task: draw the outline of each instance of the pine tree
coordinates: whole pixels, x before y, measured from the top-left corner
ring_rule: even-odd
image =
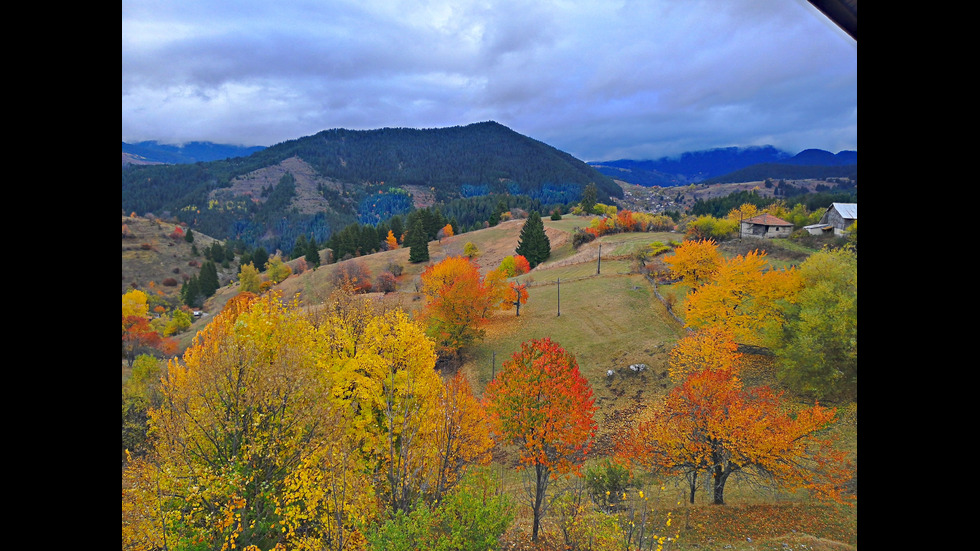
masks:
[[[184,303],[189,307],[200,307],[202,300],[198,276],[195,275],[186,281],[182,287],[181,292],[181,297]]]
[[[589,183],[585,188],[583,192],[582,198],[580,203],[585,214],[591,214],[597,202],[597,189],[594,183]]]
[[[408,238],[410,245],[409,261],[413,263],[427,262],[429,260],[428,239],[422,220],[417,219],[409,233]]]
[[[252,256],[252,261],[255,266],[260,272],[264,272],[266,268],[266,263],[268,262],[269,256],[267,252],[264,247],[258,247],[253,251]]]
[[[294,258],[298,258],[305,255],[307,251],[308,243],[305,234],[300,234],[296,239],[292,250],[291,257]]]
[[[522,228],[517,249],[515,250],[516,254],[525,256],[532,269],[550,256],[550,240],[546,235],[540,214],[536,211],[532,211],[529,215]]]
[[[311,237],[307,245],[305,252],[305,259],[308,265],[314,268],[319,267],[321,263],[320,256],[319,247],[316,242],[315,237]]]
[[[212,296],[220,286],[215,263],[209,260],[203,264],[199,276],[200,293],[207,297]]]

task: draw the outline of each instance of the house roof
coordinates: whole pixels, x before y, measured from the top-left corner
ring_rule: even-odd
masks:
[[[792,226],[793,224],[767,213],[765,213],[743,220],[744,223],[772,226]]]
[[[828,209],[835,209],[843,219],[857,219],[857,203],[838,203],[834,202]]]

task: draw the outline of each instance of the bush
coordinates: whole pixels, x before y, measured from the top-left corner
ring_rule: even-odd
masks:
[[[386,267],[386,271],[392,274],[393,276],[398,277],[402,275],[403,271],[403,267],[399,264],[394,262],[390,262]]]
[[[627,489],[634,485],[632,474],[627,467],[605,458],[601,463],[588,469],[586,473],[586,488],[593,502],[605,511],[615,510],[620,504],[623,496]]]
[[[378,275],[375,281],[375,290],[379,292],[387,293],[396,291],[397,281],[394,275],[389,272],[383,272]]]
[[[351,286],[356,293],[368,293],[372,288],[370,269],[359,259],[352,259],[338,263],[337,268],[333,275],[333,283],[338,287]]]
[[[596,237],[593,233],[587,232],[579,229],[574,232],[572,239],[573,248],[577,249],[582,245],[589,242],[593,241]]]
[[[391,518],[365,534],[370,548],[375,550],[412,551],[417,549],[475,551],[498,548],[499,539],[514,520],[513,506],[508,495],[500,491],[498,482],[492,478],[488,469],[471,469],[456,489],[445,497],[443,501],[433,506],[421,501],[409,512],[399,511]]]
[[[686,230],[686,239],[691,240],[706,240],[711,239],[717,241],[722,241],[734,237],[737,233],[739,229],[739,222],[735,220],[721,219],[707,215],[698,217],[698,218],[688,223]]]

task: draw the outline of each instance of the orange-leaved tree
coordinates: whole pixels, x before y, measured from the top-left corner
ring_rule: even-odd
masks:
[[[738,342],[750,344],[761,344],[764,339],[763,330],[780,323],[784,316],[784,305],[794,302],[803,283],[797,268],[781,270],[770,269],[764,252],[752,251],[744,255],[722,260],[710,278],[687,296],[685,304],[685,323],[687,327],[696,328],[715,326],[727,328]]]
[[[587,380],[580,374],[575,357],[549,338],[522,343],[521,349],[503,364],[501,371],[485,390],[484,397],[487,413],[496,436],[518,448],[522,470],[531,474],[530,491],[533,520],[532,540],[537,541],[541,519],[548,509],[547,492],[550,478],[581,473],[581,466],[592,445],[597,429],[593,416],[597,410],[592,390]]]
[[[397,239],[392,230],[389,230],[386,239],[388,250],[394,250],[399,248],[399,244]]]
[[[679,382],[685,378],[691,373],[702,369],[738,371],[741,365],[742,354],[738,352],[738,346],[729,330],[723,327],[708,327],[692,333],[679,340],[669,353],[668,360],[669,373],[672,380]]]
[[[671,267],[671,272],[693,288],[712,277],[722,260],[722,256],[713,240],[686,240],[677,247],[672,255],[664,256],[662,260]]]
[[[432,434],[432,446],[435,451],[435,480],[429,485],[434,489],[432,495],[433,501],[437,502],[460,481],[465,470],[469,465],[489,463],[493,442],[483,405],[474,395],[471,386],[461,370],[455,376],[446,380],[439,396],[435,429]]]
[[[509,310],[512,308],[516,308],[516,316],[519,316],[521,305],[526,303],[528,299],[527,283],[510,282],[506,292],[505,297],[502,303],[502,309]]]
[[[745,389],[735,370],[702,369],[689,374],[682,383],[670,391],[659,408],[644,420],[620,433],[615,441],[617,455],[654,472],[686,477],[691,504],[702,477],[708,477],[713,492],[712,503],[724,506],[724,491],[729,478],[743,475],[784,488],[809,490],[815,497],[846,501],[842,490],[851,473],[843,452],[834,448],[834,442],[823,434],[835,421],[835,410],[816,405],[809,408],[796,408],[769,387]]]
[[[426,268],[421,275],[421,291],[426,296],[421,318],[426,322],[428,335],[435,340],[440,353],[448,355],[456,355],[462,347],[468,345],[483,335],[482,326],[488,318],[490,296],[480,276],[477,264],[465,256],[449,256],[443,260]]]

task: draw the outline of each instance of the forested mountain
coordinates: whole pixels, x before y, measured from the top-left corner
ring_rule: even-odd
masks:
[[[685,153],[677,157],[665,157],[655,160],[632,160],[626,159],[589,163],[603,174],[635,185],[668,187],[700,183],[724,183],[761,180],[768,178],[797,178],[856,177],[857,151],[842,151],[836,154],[817,149],[807,149],[795,156],[770,146],[740,148],[723,148]]]
[[[441,205],[460,199],[500,195],[524,195],[548,208],[577,202],[586,184],[595,183],[600,202],[623,196],[620,187],[592,167],[566,153],[491,121],[440,129],[387,128],[363,131],[335,129],[265,148],[248,156],[192,164],[123,166],[122,173],[122,213],[168,215],[218,239],[240,239],[250,245],[274,246],[293,242],[300,233],[322,241],[349,223],[377,223],[421,206]]]

